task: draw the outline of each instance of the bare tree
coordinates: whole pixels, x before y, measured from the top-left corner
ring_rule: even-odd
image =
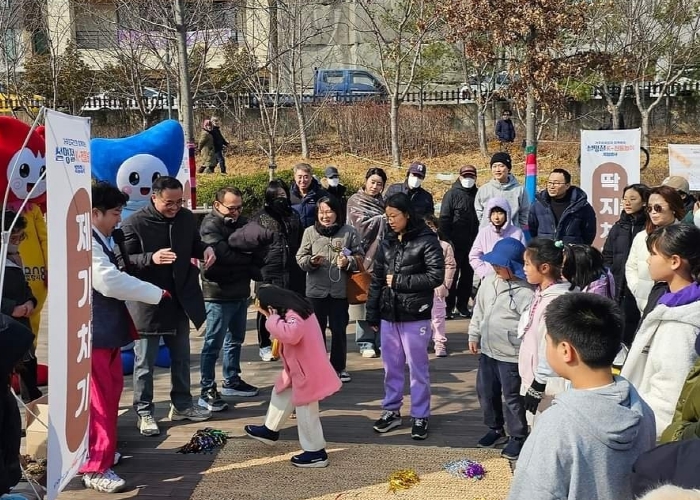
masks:
[[[426,44],[439,39],[438,25],[439,21],[433,1],[423,0],[356,0],[359,11],[355,27],[361,32],[373,37],[378,57],[378,70],[386,85],[390,100],[389,112],[391,136],[391,148],[392,164],[398,168],[401,164],[401,154],[399,136],[399,115],[400,107],[416,78],[422,48]]]

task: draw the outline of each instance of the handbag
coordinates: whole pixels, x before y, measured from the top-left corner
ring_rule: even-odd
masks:
[[[361,256],[355,256],[358,267],[358,271],[349,274],[347,282],[347,289],[346,291],[348,303],[351,305],[362,304],[366,303],[371,281],[371,273],[365,270],[363,263],[364,258]]]

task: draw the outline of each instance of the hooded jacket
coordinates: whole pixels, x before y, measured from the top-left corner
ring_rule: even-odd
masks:
[[[510,205],[512,214],[512,219],[509,217],[513,225],[520,228],[526,227],[528,223],[528,215],[530,211],[530,201],[524,188],[512,174],[509,174],[506,184],[501,184],[498,180],[493,179],[480,187],[475,198],[475,208],[477,216],[480,222],[480,227],[486,226],[490,223],[485,207],[489,199],[496,197],[505,198]]]
[[[520,318],[529,306],[535,291],[524,280],[518,279],[507,281],[502,279],[495,274],[491,274],[484,279],[477,293],[472,318],[469,325],[469,342],[479,342],[481,352],[490,358],[509,363],[517,363],[521,341],[517,333],[517,329]]]
[[[531,236],[560,240],[567,244],[572,243],[589,245],[594,241],[597,232],[595,211],[588,202],[586,193],[578,187],[570,186],[570,202],[562,214],[557,225],[551,206],[551,197],[545,189],[536,195],[536,200],[529,211],[528,225]]]
[[[677,292],[664,295],[658,304],[643,321],[633,342],[621,372],[638,390],[641,395],[654,411],[656,417],[657,433],[659,437],[671,422],[686,377],[699,357],[695,345],[700,329],[700,286],[695,283]]]
[[[476,186],[469,188],[463,187],[459,179],[445,195],[442,200],[440,214],[440,229],[447,239],[452,242],[456,251],[467,252],[472,246],[479,229],[479,223],[474,206],[474,201],[478,190]]]
[[[409,228],[400,239],[398,234],[392,231],[387,234],[376,254],[366,308],[366,320],[371,324],[378,325],[381,320],[392,322],[404,322],[430,320],[434,294],[434,289],[444,283],[445,267],[443,253],[437,235],[422,222],[418,221],[416,225]],[[393,283],[390,288],[386,283],[386,277],[389,273],[393,275]]]
[[[602,251],[604,263],[611,271],[614,277],[615,285],[615,299],[620,303],[624,297],[629,292],[627,288],[627,282],[625,278],[625,267],[630,251],[634,237],[645,229],[646,214],[642,211],[635,214],[622,213],[619,220],[612,227],[607,237]]]
[[[491,251],[496,243],[500,240],[508,237],[516,239],[525,245],[527,244],[523,233],[521,229],[513,225],[511,221],[511,209],[510,205],[506,199],[501,197],[495,197],[488,200],[485,207],[484,217],[489,219],[488,225],[481,227],[469,253],[469,263],[479,277],[483,279],[488,275],[494,272],[491,265],[483,261],[483,255]],[[506,221],[499,231],[496,228],[490,221],[490,215],[494,207],[498,207],[506,212]]]
[[[611,385],[589,390],[570,389],[557,396],[552,406],[540,415],[520,454],[508,500],[528,500],[633,499],[629,477],[637,457],[655,445],[654,414],[631,384],[622,377],[616,377]]]
[[[434,214],[435,209],[432,195],[426,190],[420,186],[414,189],[409,188],[406,180],[402,183],[392,184],[387,190],[384,196],[385,201],[394,194],[402,192],[408,195],[417,217],[422,219],[425,215]]]

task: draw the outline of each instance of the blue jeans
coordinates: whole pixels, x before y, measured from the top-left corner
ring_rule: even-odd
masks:
[[[241,347],[245,338],[248,303],[247,298],[233,301],[219,302],[205,301],[205,306],[207,314],[205,335],[200,364],[202,393],[212,388],[216,388],[215,373],[215,365],[223,345],[223,376],[224,384],[228,386],[236,384],[240,379],[241,368],[240,363]]]
[[[222,174],[226,173],[226,168],[225,159],[223,151],[216,151],[215,154],[216,160],[220,167],[221,172]],[[212,172],[215,167],[215,165],[212,169]]]

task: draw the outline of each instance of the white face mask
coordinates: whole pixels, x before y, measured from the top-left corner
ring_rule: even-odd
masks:
[[[463,187],[467,189],[471,188],[475,186],[475,179],[474,179],[470,177],[463,178],[465,177],[460,177],[460,182]]]
[[[328,185],[331,187],[336,187],[339,185],[340,181],[340,179],[338,178],[329,178],[328,181]]]
[[[414,189],[415,189],[421,186],[423,180],[420,178],[412,174],[410,174],[407,181],[409,188]]]

